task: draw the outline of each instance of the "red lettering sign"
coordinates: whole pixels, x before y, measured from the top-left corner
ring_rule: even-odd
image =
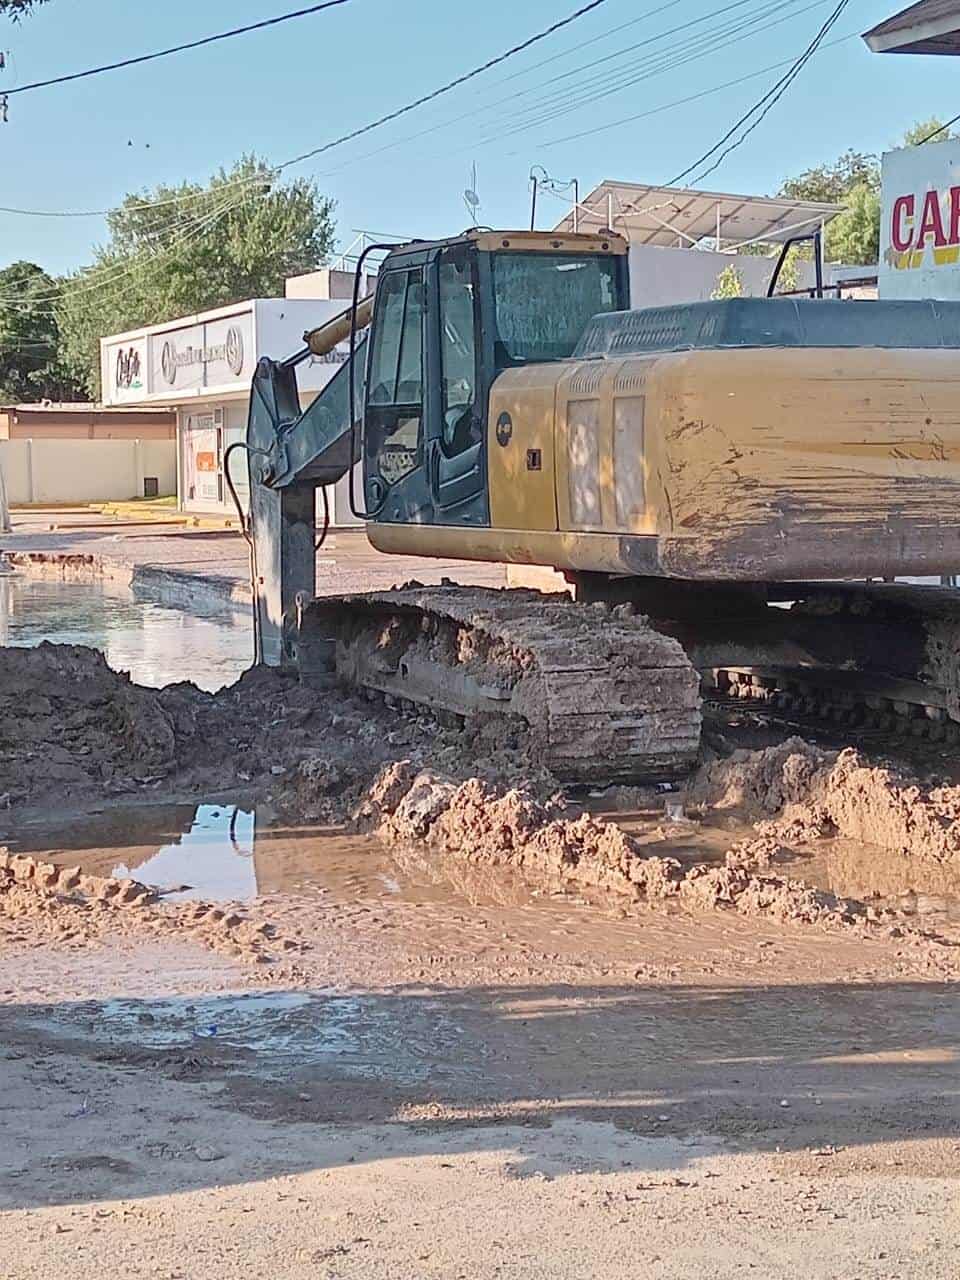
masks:
[[[913,218],[915,211],[915,196],[911,194],[898,197],[894,203],[892,214],[892,221],[891,238],[894,249],[899,252],[904,252],[910,248],[912,236],[912,229],[904,227],[905,218]]]
[[[955,244],[960,243],[960,186],[952,186],[949,193],[950,199],[950,215],[949,244]]]
[[[933,234],[933,242],[935,247],[942,247],[947,243],[944,233],[938,192],[934,190],[926,192],[917,243],[917,247],[922,249],[926,245],[929,235]]]

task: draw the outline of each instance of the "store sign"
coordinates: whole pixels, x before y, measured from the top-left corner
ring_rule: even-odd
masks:
[[[166,329],[148,335],[150,392],[154,395],[197,392],[212,388],[227,388],[252,377],[254,363],[252,314],[248,312],[196,324]]]
[[[244,336],[239,324],[230,324],[223,341],[212,345],[178,347],[176,333],[172,334],[162,341],[160,365],[164,382],[171,386],[176,384],[179,370],[192,366],[225,365],[228,372],[234,377],[240,377],[244,367]]]
[[[105,349],[102,375],[105,392],[109,392],[109,398],[116,401],[128,400],[133,401],[141,399],[146,389],[147,377],[147,348],[145,340],[139,339],[110,345]]]
[[[878,280],[881,299],[960,299],[960,140],[910,147],[883,155],[880,254]]]

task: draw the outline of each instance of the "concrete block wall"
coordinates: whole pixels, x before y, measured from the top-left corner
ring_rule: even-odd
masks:
[[[18,439],[0,441],[0,461],[9,505],[121,500],[144,496],[144,477],[156,477],[160,496],[176,493],[176,443],[172,440],[115,440]]]

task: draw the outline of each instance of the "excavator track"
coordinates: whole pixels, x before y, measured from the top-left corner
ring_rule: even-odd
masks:
[[[583,784],[672,780],[689,771],[697,759],[701,728],[699,676],[677,640],[659,632],[627,606],[584,605],[530,591],[443,586],[409,586],[391,591],[315,599],[301,608],[297,653],[302,676],[333,672],[350,684],[455,716],[492,715],[523,720],[539,748],[544,763],[564,781]]]
[[[799,596],[791,608],[766,615],[779,619],[781,658],[792,644],[794,662],[782,665],[775,660],[769,629],[748,627],[735,639],[739,657],[721,664],[717,660],[721,647],[712,636],[704,645],[688,637],[686,647],[702,672],[705,713],[753,712],[795,728],[841,729],[853,739],[894,745],[907,738],[950,747],[960,744],[960,592],[953,588],[906,583],[830,583],[778,588],[785,600]],[[736,625],[727,623],[728,636],[736,635]]]

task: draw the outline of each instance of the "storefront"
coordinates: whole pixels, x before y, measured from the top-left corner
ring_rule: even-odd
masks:
[[[261,355],[281,358],[303,347],[302,333],[344,310],[344,300],[325,298],[256,299],[173,321],[101,339],[101,367],[104,404],[115,406],[164,405],[177,412],[177,497],[181,511],[234,515],[234,506],[225,477],[224,461],[229,445],[245,438],[252,374]],[[327,383],[346,356],[346,345],[326,357],[307,360],[298,369],[301,404],[304,409]],[[248,494],[247,466],[242,450],[230,457],[230,475],[245,507]],[[343,485],[330,494],[332,521],[341,525],[354,523],[342,495]]]

